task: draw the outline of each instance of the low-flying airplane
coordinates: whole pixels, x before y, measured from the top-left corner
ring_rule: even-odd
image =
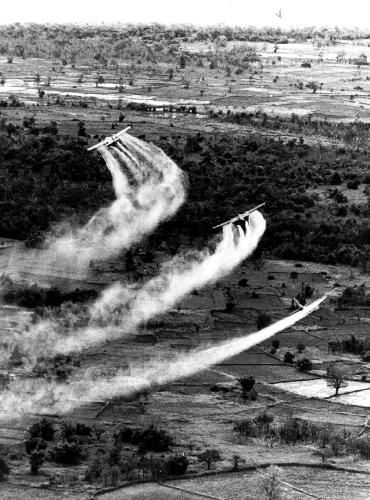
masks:
[[[108,146],[113,144],[117,142],[121,135],[122,135],[128,131],[131,127],[129,126],[123,130],[111,136],[106,138],[102,141],[95,145],[91,147],[87,148],[87,151],[91,151],[100,147],[104,145],[104,146]]]
[[[225,222],[215,226],[212,228],[215,229],[229,224],[240,225],[246,224],[245,223],[245,219],[252,213],[260,208],[266,204],[264,203],[263,203],[259,205],[235,217]]]

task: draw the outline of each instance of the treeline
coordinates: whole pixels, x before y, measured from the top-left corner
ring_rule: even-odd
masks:
[[[206,29],[198,37],[198,28],[191,26],[133,25],[110,26],[30,25],[17,24],[0,27],[0,55],[7,56],[8,63],[12,63],[14,57],[21,57],[25,59],[31,57],[49,59],[62,66],[87,63],[97,68],[117,68],[117,61],[128,62],[136,64],[164,62],[181,64],[179,57],[184,54],[183,44],[191,41],[205,40]],[[209,28],[209,40],[218,42],[217,49],[221,54],[226,47],[224,41],[230,39],[230,34],[224,36],[223,29]],[[257,60],[255,49],[250,47],[228,47],[228,52],[246,56],[249,52],[250,60]],[[260,39],[265,41],[269,40],[276,41],[283,39],[283,35],[261,35]],[[187,51],[186,58],[196,64],[200,58],[199,54]],[[235,32],[236,40],[255,41],[256,37],[252,35],[243,37]],[[203,57],[212,56],[210,60],[215,58],[211,51]]]
[[[337,301],[339,308],[345,308],[346,306],[363,307],[370,307],[370,294],[364,282],[362,285],[353,287],[348,287],[344,290],[342,295],[338,299]]]
[[[336,432],[331,425],[320,425],[297,418],[292,417],[286,420],[282,423],[276,423],[274,415],[270,413],[265,412],[255,417],[236,422],[233,429],[241,435],[247,438],[253,437],[262,438],[268,442],[272,448],[275,443],[282,443],[290,445],[296,445],[301,443],[308,444],[312,443],[318,445],[317,454],[321,455],[323,462],[328,458],[335,457],[353,455],[369,460],[370,456],[370,439],[368,435],[359,437],[346,430],[340,432]]]
[[[352,333],[348,338],[331,340],[328,343],[328,351],[334,354],[341,353],[350,353],[356,355],[361,355],[368,360],[370,353],[370,340],[362,337],[358,338]]]
[[[221,26],[198,27],[189,25],[165,25],[155,24],[87,26],[26,24],[18,23],[0,27],[0,55],[6,55],[10,64],[14,56],[23,58],[34,57],[53,59],[65,65],[69,64],[73,66],[77,63],[84,61],[94,62],[97,67],[103,67],[118,59],[139,62],[173,62],[183,50],[183,44],[195,42],[215,43],[219,49],[231,41],[246,42],[268,42],[278,44],[285,44],[291,41],[300,42],[311,41],[318,45],[336,45],[339,40],[357,40],[370,38],[370,30],[362,30],[347,28],[333,29],[311,27],[286,29],[276,28],[241,27]],[[194,58],[189,51],[188,56]]]
[[[326,28],[308,27],[292,27],[284,29],[277,27],[235,26],[196,26],[188,24],[184,25],[165,25],[157,23],[143,24],[88,25],[34,24],[24,24],[16,23],[12,25],[5,25],[0,27],[0,40],[17,42],[19,46],[17,48],[19,55],[24,55],[21,49],[22,43],[33,42],[43,38],[52,43],[52,47],[80,40],[89,40],[93,42],[97,39],[115,42],[129,38],[140,38],[147,41],[174,40],[180,40],[184,42],[197,41],[204,41],[217,42],[222,36],[228,41],[238,41],[288,43],[288,40],[303,41],[319,39],[334,44],[340,39],[355,40],[370,38],[370,30],[346,27],[332,29]]]
[[[19,306],[33,309],[40,308],[50,307],[52,308],[61,306],[64,302],[78,303],[85,302],[97,298],[98,294],[95,290],[78,289],[68,292],[63,292],[57,288],[44,288],[34,285],[24,287],[13,282],[12,286],[8,286],[2,294],[2,297],[5,303],[11,304],[15,304]]]
[[[363,148],[367,147],[370,139],[370,124],[359,120],[351,123],[331,122],[327,120],[322,120],[312,119],[312,116],[301,117],[293,113],[290,118],[278,116],[268,115],[267,113],[258,111],[254,112],[234,112],[229,110],[225,113],[221,110],[217,111],[210,109],[209,114],[211,118],[230,123],[235,123],[239,125],[249,125],[258,128],[294,134],[298,136],[321,136],[356,147]]]

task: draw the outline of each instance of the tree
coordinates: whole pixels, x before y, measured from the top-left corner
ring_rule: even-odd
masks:
[[[30,454],[29,461],[30,459],[30,470],[32,475],[38,475],[39,471],[39,470],[45,459],[45,453],[43,450],[35,449]]]
[[[57,443],[51,453],[53,460],[57,463],[65,465],[74,465],[79,463],[83,459],[85,455],[82,449],[79,444],[75,442],[70,442],[65,441]]]
[[[181,475],[185,474],[186,471],[189,464],[189,461],[185,454],[174,454],[176,455],[172,455],[167,459],[166,464],[167,471],[168,475]]]
[[[251,377],[241,377],[237,379],[240,384],[242,388],[242,396],[244,400],[246,400],[250,392],[253,388],[255,384],[255,380],[253,376],[249,376]]]
[[[308,358],[304,358],[296,362],[296,364],[297,368],[303,371],[308,371],[312,370],[312,363]]]
[[[9,467],[3,457],[0,457],[0,481],[4,481],[6,476],[9,474]]]
[[[86,137],[87,134],[86,133],[85,123],[82,121],[81,120],[78,124],[78,136],[81,137]]]
[[[96,81],[96,87],[100,86],[99,85],[99,84],[103,84],[104,82],[105,81],[103,76],[102,75],[98,75]]]
[[[263,493],[263,498],[270,500],[281,500],[284,498],[284,494],[283,489],[281,483],[281,472],[279,468],[275,466],[270,466],[266,472],[261,472],[259,476],[259,482],[260,488]]]
[[[284,356],[284,362],[286,363],[293,364],[294,362],[294,355],[289,351],[287,351]]]
[[[245,463],[245,459],[244,459],[238,455],[234,454],[233,457],[233,465],[232,470],[234,471],[238,471],[239,468],[239,464],[244,463]]]
[[[185,69],[186,65],[186,59],[184,54],[183,53],[180,57],[180,62],[179,60],[180,67],[181,69]]]
[[[31,426],[28,431],[31,438],[40,438],[45,441],[49,441],[53,440],[54,435],[56,431],[52,421],[44,417],[38,422],[37,422]]]
[[[300,354],[301,352],[302,354],[303,350],[305,350],[305,344],[301,342],[299,344],[298,342],[297,348]]]
[[[340,388],[347,387],[348,385],[347,379],[349,375],[348,371],[345,367],[332,364],[328,366],[326,374],[327,378],[327,383],[329,387],[333,387],[335,390],[335,396],[337,396]]]
[[[268,314],[264,313],[260,313],[257,317],[256,324],[258,330],[259,330],[268,326],[271,322],[271,316]]]
[[[207,466],[207,470],[210,470],[213,463],[221,460],[220,454],[219,454],[218,450],[214,449],[208,449],[198,455],[198,460],[201,462],[205,462]]]

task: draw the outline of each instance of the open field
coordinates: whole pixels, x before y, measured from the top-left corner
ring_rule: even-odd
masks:
[[[295,367],[281,362],[279,352],[288,349],[296,353],[297,342],[314,343],[318,352],[326,352],[327,341],[337,334],[341,319],[333,312],[331,302],[327,301],[319,312],[287,332],[277,335],[281,345],[274,357],[269,354],[270,344],[266,343],[238,355],[211,369],[172,383],[149,396],[144,414],[139,402],[119,398],[109,401],[93,401],[89,404],[77,407],[66,416],[70,421],[101,425],[107,432],[121,424],[146,427],[151,424],[165,428],[171,435],[176,436],[176,450],[185,452],[190,459],[189,471],[194,473],[204,470],[197,460],[197,454],[207,447],[221,450],[221,460],[213,466],[220,470],[231,467],[233,454],[237,454],[249,464],[293,462],[318,464],[320,460],[312,445],[281,445],[270,448],[263,440],[239,438],[233,429],[233,422],[257,416],[265,409],[272,412],[279,423],[293,416],[302,420],[322,425],[331,425],[339,431],[360,432],[366,423],[370,411],[359,399],[363,393],[351,392],[364,383],[353,382],[342,392],[350,392],[337,398],[317,399],[332,394],[325,381],[310,373],[298,371]],[[288,283],[292,292],[301,288],[300,279],[293,280],[289,278],[290,269],[296,269],[293,263],[286,261],[266,261],[258,272],[251,263],[221,281],[216,287],[209,287],[179,304],[175,317],[170,312],[162,317],[164,325],[149,332],[156,334],[158,341],[155,345],[142,343],[131,336],[86,350],[79,357],[82,370],[94,368],[95,373],[110,374],[125,368],[136,359],[141,361],[158,356],[172,359],[178,353],[193,347],[242,335],[255,330],[256,313],[252,316],[244,301],[249,289],[240,291],[238,284],[242,276],[247,276],[252,290],[259,286],[260,298],[254,299],[254,311],[269,311],[263,292],[272,293],[271,281],[266,278],[273,270],[276,276],[285,269],[286,275],[279,277]],[[315,264],[301,263],[300,274],[315,284],[315,297],[329,290],[333,281],[343,281],[349,270],[339,266],[331,269]],[[325,478],[334,477],[338,473],[315,471],[315,480],[309,475],[284,468],[284,476],[289,484],[319,495]],[[206,491],[217,498],[223,498],[228,476],[181,482],[181,487],[198,492]],[[0,428],[0,443],[11,448],[25,438],[25,430],[30,423],[37,421],[40,415],[28,415],[18,429],[14,423]],[[161,498],[177,498],[175,490],[154,489],[150,486],[122,490],[133,498],[150,498],[156,493]],[[253,375],[256,380],[257,400],[243,402],[236,377]],[[212,313],[216,324],[200,323],[198,333],[181,318],[191,311]],[[3,328],[15,328],[28,316],[13,308],[3,308]],[[240,498],[240,492],[256,484],[255,474],[244,474],[233,480],[235,491],[226,498]],[[348,473],[348,488],[356,492],[357,498],[363,498],[367,479]],[[226,313],[222,309],[213,309],[217,303],[223,307],[224,300],[220,297],[230,288],[236,299],[236,312]],[[351,458],[340,457],[333,460],[336,464],[370,471],[368,463],[362,460],[353,463]],[[287,306],[283,301],[278,304],[273,301],[271,312],[276,319],[288,314]],[[347,324],[355,335],[363,335],[364,321],[352,321],[347,315]],[[47,481],[55,472],[53,465],[45,464],[39,480]],[[26,461],[11,462],[17,478],[27,469]],[[77,483],[82,499],[86,492],[81,480],[85,468],[81,466]],[[331,491],[332,498],[347,498],[338,496],[338,491],[347,491],[340,484]],[[226,388],[229,392],[212,392],[209,388],[216,384]],[[363,276],[356,272],[351,274],[353,284],[362,282]],[[68,474],[58,469],[58,473],[68,484]],[[318,388],[314,393],[303,392],[306,386]],[[327,359],[318,355],[316,368]],[[123,491],[104,495],[108,498],[114,498]],[[279,284],[274,282],[276,297],[279,297]],[[13,376],[21,376],[22,369],[14,371]],[[342,336],[348,336],[348,329],[342,328]],[[307,346],[302,355],[306,355],[312,347]],[[134,452],[134,447],[129,446],[126,453]],[[224,327],[217,323],[222,316]],[[300,389],[290,392],[291,385]],[[319,325],[322,330],[311,329]],[[322,278],[324,269],[327,277]],[[299,330],[304,327],[312,330]]]
[[[64,67],[56,61],[32,58],[23,59],[15,57],[10,65],[4,57],[0,59],[0,69],[5,81],[0,87],[0,95],[4,100],[13,95],[23,104],[19,109],[2,109],[2,116],[11,118],[13,123],[20,124],[26,114],[34,116],[38,124],[56,121],[61,133],[77,134],[77,121],[85,121],[88,132],[92,137],[110,133],[112,123],[116,123],[121,109],[125,117],[124,122],[133,124],[135,129],[151,137],[165,133],[171,124],[173,134],[179,129],[183,133],[199,130],[206,133],[229,132],[244,134],[254,129],[218,122],[207,117],[209,111],[252,112],[258,111],[289,118],[293,113],[299,116],[310,116],[314,119],[342,120],[370,122],[370,102],[367,97],[370,90],[369,66],[357,67],[349,62],[350,57],[354,58],[363,52],[370,59],[370,50],[366,42],[360,40],[355,44],[344,42],[337,46],[317,49],[310,43],[303,44],[293,43],[278,46],[278,51],[274,52],[274,44],[246,43],[261,56],[262,63],[251,63],[249,69],[236,74],[225,75],[225,69],[190,66],[183,69],[176,68],[172,80],[168,79],[168,72],[173,65],[164,63],[137,65],[133,68],[131,63],[119,62],[119,69],[96,70],[84,64]],[[203,47],[200,43],[184,44],[182,51],[202,54],[214,50],[214,46]],[[197,115],[165,110],[169,106],[197,106]],[[152,112],[143,112],[125,109],[128,103],[153,105]],[[317,82],[318,89],[315,93],[304,86],[310,82]],[[345,60],[339,63],[335,60],[337,53],[346,52]],[[265,131],[277,137],[287,135],[282,131]],[[302,62],[310,62],[312,68],[301,68]],[[101,83],[96,83],[98,73],[103,79]],[[44,92],[43,98],[38,97],[40,87]],[[124,81],[120,80],[119,74],[124,74]],[[323,138],[318,137],[313,140],[322,142]],[[302,88],[298,88],[298,82],[302,82]]]

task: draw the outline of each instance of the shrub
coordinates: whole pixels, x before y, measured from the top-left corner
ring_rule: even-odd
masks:
[[[312,370],[312,363],[308,358],[304,358],[300,360],[296,362],[297,368],[303,371],[308,371]]]
[[[46,450],[47,446],[47,442],[41,438],[37,437],[33,437],[33,438],[28,439],[25,444],[26,452],[29,456],[33,451],[37,450],[39,451],[42,450]]]
[[[176,454],[169,457],[166,462],[167,472],[170,475],[181,475],[185,474],[189,464],[189,462],[187,458],[184,454]]]
[[[61,425],[61,432],[62,438],[69,442],[80,441],[80,438],[86,438],[92,436],[92,428],[82,423],[71,424],[73,423],[63,421]]]
[[[338,172],[334,172],[331,177],[330,176],[329,183],[332,185],[338,185],[342,184],[342,179],[339,173]]]
[[[9,467],[3,457],[0,457],[0,481],[4,481],[5,479],[5,475],[6,477],[9,473],[10,472]]]
[[[293,364],[294,362],[294,355],[289,351],[287,351],[284,356],[284,362],[286,363]]]
[[[263,412],[256,417],[255,416],[254,421],[260,430],[261,432],[262,430],[266,431],[269,429],[274,420],[274,415],[270,413],[266,412]]]
[[[282,441],[288,444],[292,444],[294,445],[298,442],[306,442],[312,438],[311,426],[313,425],[303,421],[301,421],[295,418],[291,418],[286,421],[282,425],[279,430],[279,435]]]
[[[258,429],[254,419],[248,419],[241,421],[234,424],[234,430],[240,433],[240,435],[245,435],[245,437],[256,437],[258,434]]]
[[[102,457],[98,456],[95,456],[89,461],[85,476],[86,481],[90,482],[91,483],[97,482],[101,479],[102,475],[102,473],[105,463]]]
[[[139,443],[139,452],[144,453],[148,451],[161,452],[168,451],[169,447],[173,444],[172,438],[163,430],[158,430],[152,425],[147,429],[142,432],[140,438]]]
[[[38,475],[39,471],[39,470],[45,459],[45,453],[43,450],[39,450],[35,449],[30,454],[29,461],[30,459],[30,471],[32,475]]]
[[[248,395],[253,388],[255,384],[255,380],[253,376],[249,376],[251,377],[241,377],[237,379],[240,384],[242,388],[242,395],[243,399],[247,399]]]
[[[83,451],[79,444],[74,442],[70,443],[70,442],[65,441],[57,444],[51,452],[51,456],[54,461],[63,465],[71,465],[78,464],[85,456]]]
[[[135,430],[132,435],[131,442],[133,445],[138,445],[141,439],[141,431],[139,430]]]
[[[279,349],[280,344],[280,340],[276,339],[273,339],[272,342],[272,347],[276,349]]]
[[[302,343],[298,343],[297,348],[299,352],[299,353],[303,352],[304,349],[305,351],[305,345]]]
[[[40,438],[46,441],[52,441],[55,431],[53,424],[49,419],[43,418],[41,421],[34,424],[29,428],[29,434],[31,438]]]
[[[256,324],[258,330],[259,330],[268,326],[271,322],[271,316],[268,314],[264,313],[260,313],[257,317]]]
[[[126,443],[130,443],[132,440],[134,432],[133,431],[130,427],[124,427],[119,433],[119,437],[121,441],[122,442]]]
[[[279,500],[285,498],[284,490],[281,481],[281,471],[278,467],[274,466],[270,466],[266,472],[261,472],[258,474],[259,484],[259,488],[264,498],[274,500]]]
[[[350,189],[354,190],[358,189],[358,188],[360,184],[359,180],[351,180],[347,182],[347,186],[349,190]]]

